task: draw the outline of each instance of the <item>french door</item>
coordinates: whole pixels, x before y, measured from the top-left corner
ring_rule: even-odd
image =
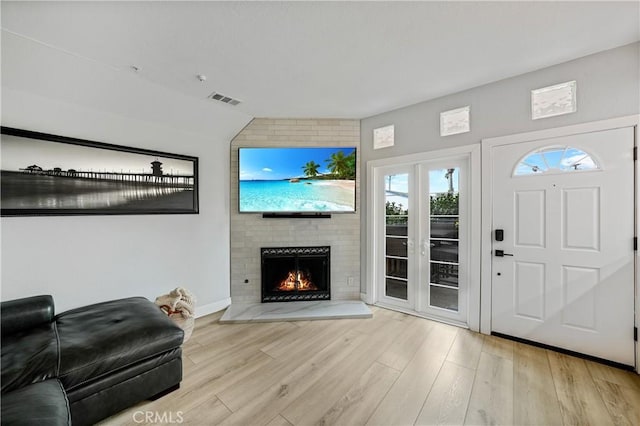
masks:
[[[469,162],[468,156],[376,167],[374,171],[375,181],[375,232],[375,287],[377,303],[463,324],[467,323],[469,260],[468,178]]]

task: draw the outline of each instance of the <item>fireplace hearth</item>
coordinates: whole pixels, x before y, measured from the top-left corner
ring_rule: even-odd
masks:
[[[313,300],[330,300],[330,247],[326,246],[318,247],[293,247],[261,248],[262,295],[262,302],[306,301]]]

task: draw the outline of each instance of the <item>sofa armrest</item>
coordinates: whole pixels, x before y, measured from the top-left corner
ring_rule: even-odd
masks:
[[[12,334],[51,322],[54,317],[54,302],[52,296],[48,295],[40,295],[31,297],[2,302],[0,307],[1,335],[4,336]]]

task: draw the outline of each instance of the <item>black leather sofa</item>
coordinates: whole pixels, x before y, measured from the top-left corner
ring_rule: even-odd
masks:
[[[184,334],[154,303],[139,297],[110,301],[67,311],[55,316],[53,298],[49,296],[36,296],[1,303],[1,420],[3,425],[89,425],[112,415],[145,399],[154,399],[178,388],[182,377],[181,346]]]

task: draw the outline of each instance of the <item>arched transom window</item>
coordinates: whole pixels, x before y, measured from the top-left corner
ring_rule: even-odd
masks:
[[[535,150],[529,153],[519,162],[514,171],[514,176],[550,174],[601,169],[599,163],[588,153],[580,149],[569,146],[552,146]]]

